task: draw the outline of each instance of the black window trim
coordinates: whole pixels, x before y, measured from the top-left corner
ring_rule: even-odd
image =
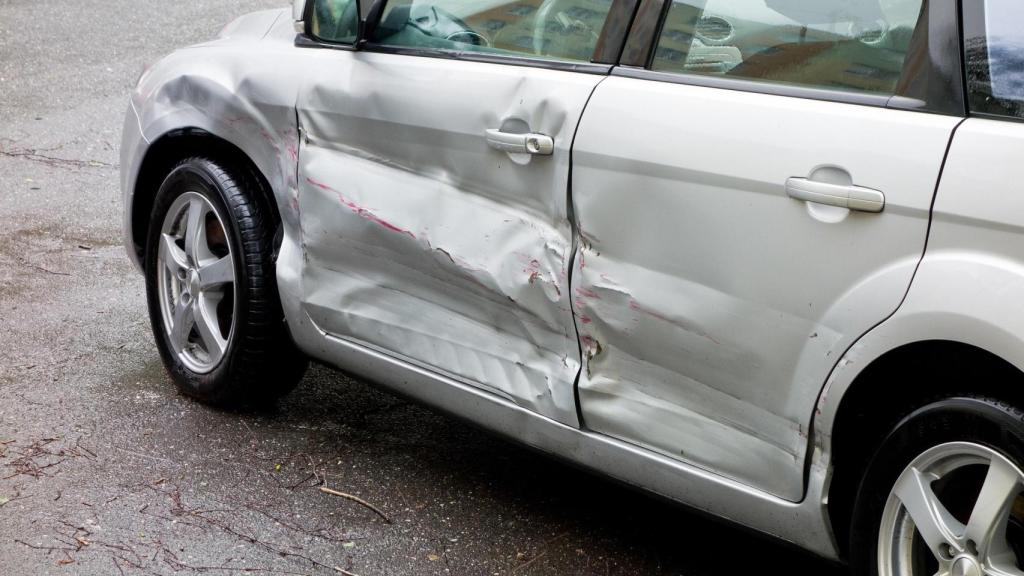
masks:
[[[927,100],[902,94],[892,96],[782,84],[775,82],[651,70],[655,49],[672,0],[641,0],[619,65],[610,72],[613,76],[773,95],[914,111],[961,117],[967,116],[962,58],[959,0],[924,0],[928,5],[929,45],[929,50]]]
[[[451,50],[407,47],[367,42],[360,50],[365,52],[389,54],[487,63],[502,64],[513,66],[541,68],[555,70],[604,75],[608,75],[614,65],[589,62],[575,62],[567,60],[548,59],[523,55]]]

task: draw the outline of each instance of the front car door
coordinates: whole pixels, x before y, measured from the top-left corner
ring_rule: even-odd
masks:
[[[578,392],[585,427],[662,453],[795,502],[801,498],[809,430],[817,397],[832,367],[856,338],[892,313],[903,299],[925,246],[930,207],[948,143],[962,111],[955,89],[959,64],[933,60],[956,40],[955,2],[910,0],[677,0],[670,2],[652,53],[625,51],[633,66],[620,68],[595,91],[580,126],[573,155],[573,200],[581,241],[571,285],[585,359]]]
[[[492,392],[556,421],[578,425],[573,385],[581,362],[570,302],[569,275],[574,245],[569,219],[568,184],[571,141],[588,98],[611,66],[589,62],[625,35],[629,3],[594,0],[388,0],[369,43],[361,50],[311,50],[319,73],[301,92],[297,109],[303,137],[300,151],[298,196],[305,263],[302,278],[303,306],[310,319],[327,335],[379,351]],[[337,3],[318,1],[314,33],[343,43],[353,41],[354,26],[335,26],[331,16],[346,13]]]

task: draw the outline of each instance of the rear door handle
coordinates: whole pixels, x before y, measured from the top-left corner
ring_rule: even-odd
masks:
[[[552,155],[554,148],[554,141],[550,136],[536,133],[516,133],[504,132],[499,129],[488,129],[485,133],[487,144],[493,148],[507,152],[540,155]]]
[[[840,185],[799,178],[789,178],[786,182],[786,191],[791,198],[821,204],[840,207],[858,211],[877,213],[883,210],[885,203],[885,198],[882,192],[873,189],[850,185]]]

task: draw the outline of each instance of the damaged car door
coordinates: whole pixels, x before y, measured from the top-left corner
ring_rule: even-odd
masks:
[[[959,119],[942,87],[953,85],[945,74],[958,74],[958,63],[932,62],[936,48],[956,43],[955,3],[914,0],[822,0],[811,2],[771,0],[676,0],[670,3],[649,58],[641,54],[631,69],[619,69],[595,91],[580,126],[574,149],[573,200],[582,238],[572,285],[586,362],[578,388],[585,426],[793,501],[801,499],[810,425],[817,397],[834,365],[855,339],[891,314],[900,304],[923,252],[931,203],[947,144]]]
[[[298,114],[303,137],[298,156],[298,194],[305,264],[302,274],[303,306],[309,319],[332,338],[381,352],[463,382],[489,390],[525,408],[568,425],[578,425],[573,385],[581,365],[570,301],[569,280],[573,243],[568,214],[569,152],[586,101],[610,67],[589,62],[604,34],[611,3],[594,0],[389,0],[369,15],[361,42],[355,38],[356,24],[338,26],[331,18],[351,18],[357,11],[341,3],[317,0],[313,35],[325,50],[310,50],[311,79],[299,95]]]

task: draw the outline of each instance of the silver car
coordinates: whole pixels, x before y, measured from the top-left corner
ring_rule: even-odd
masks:
[[[1010,0],[297,0],[293,8],[249,14],[228,25],[215,40],[175,52],[144,72],[132,95],[121,147],[126,246],[145,279],[153,330],[163,362],[182,392],[220,405],[271,401],[295,387],[312,357],[542,450],[831,558],[847,559],[858,575],[1024,576],[1024,3]]]

